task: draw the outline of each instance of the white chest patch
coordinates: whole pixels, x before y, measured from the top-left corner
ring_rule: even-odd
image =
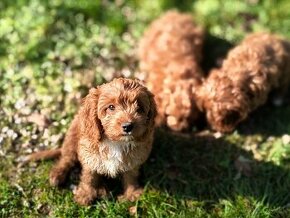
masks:
[[[100,174],[110,175],[108,176],[115,177],[119,173],[130,170],[135,166],[132,166],[132,160],[131,151],[135,148],[136,144],[133,142],[117,141],[103,140],[99,145],[99,151],[93,154],[86,149],[85,148],[86,146],[83,147],[80,152],[82,153],[81,156],[84,157],[83,160],[90,168]]]
[[[120,170],[122,171],[128,168],[126,163],[125,162],[128,158],[128,154],[133,147],[135,146],[134,142],[118,142],[106,140],[100,144],[100,151],[103,157],[102,160],[102,165],[105,171],[106,171],[111,175],[116,175]]]

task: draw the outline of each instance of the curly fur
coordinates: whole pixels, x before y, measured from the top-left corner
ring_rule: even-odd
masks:
[[[100,176],[105,175],[113,178],[122,173],[125,192],[123,198],[131,200],[135,200],[142,192],[137,183],[138,171],[140,165],[144,163],[150,154],[153,139],[154,125],[156,114],[156,107],[153,96],[139,81],[135,80],[119,78],[115,79],[111,82],[91,89],[89,93],[84,99],[81,107],[78,113],[73,120],[65,138],[62,148],[54,151],[45,151],[33,154],[26,159],[29,160],[35,160],[60,156],[59,161],[50,172],[50,183],[53,185],[60,185],[65,181],[67,173],[79,161],[82,167],[82,172],[79,184],[74,194],[74,198],[80,205],[88,205],[104,191],[100,184]],[[124,123],[133,123],[133,129],[127,132],[124,129]]]
[[[204,36],[203,30],[194,23],[191,16],[187,14],[183,14],[175,11],[170,11],[151,23],[140,42],[139,49],[140,67],[142,71],[146,72],[146,83],[150,91],[154,93],[158,111],[157,124],[167,126],[171,129],[177,131],[187,130],[199,116],[199,112],[196,106],[194,96],[195,89],[201,84],[203,76],[202,70],[199,66],[202,58],[202,48]]]
[[[198,96],[200,108],[206,112],[207,121],[213,129],[222,132],[230,132],[242,121],[247,118],[248,114],[265,103],[271,91],[276,90],[283,95],[287,90],[290,79],[290,43],[275,35],[264,33],[255,33],[245,38],[240,44],[230,51],[221,68],[212,71],[198,92]]]

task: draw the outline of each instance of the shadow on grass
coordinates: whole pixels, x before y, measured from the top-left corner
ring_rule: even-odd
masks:
[[[245,135],[261,134],[268,136],[281,136],[285,134],[289,134],[290,130],[290,103],[286,106],[280,107],[276,107],[272,105],[268,104],[258,109],[249,115],[249,118],[239,126],[239,130],[240,134]]]
[[[203,69],[207,75],[212,68],[217,68],[221,67],[222,63],[228,52],[234,45],[226,40],[215,36],[209,33],[206,33],[205,36],[203,51],[203,57],[204,57],[201,64]]]
[[[218,139],[208,136],[179,136],[171,134],[162,130],[158,130],[151,157],[144,168],[144,181],[155,188],[166,192],[179,198],[196,200],[208,203],[208,207],[212,207],[217,203],[223,199],[232,200],[239,196],[251,197],[256,200],[260,201],[271,206],[282,207],[289,203],[290,197],[289,189],[290,185],[290,174],[289,169],[277,166],[270,162],[258,161],[254,159],[251,153],[236,145],[228,142],[222,139]],[[250,161],[250,165],[253,171],[249,177],[242,175],[239,179],[237,170],[235,163],[239,156],[242,156]]]
[[[184,211],[196,207],[211,212],[217,207],[223,207],[223,200],[226,200],[238,208],[237,202],[254,208],[253,203],[265,205],[278,210],[274,215],[283,214],[279,217],[286,217],[289,212],[287,205],[290,200],[289,188],[290,184],[289,158],[281,161],[281,167],[269,162],[255,160],[252,153],[244,149],[241,142],[234,144],[222,138],[216,139],[209,135],[188,135],[174,134],[158,128],[155,135],[155,139],[152,153],[148,161],[144,164],[141,182],[149,187],[144,199],[139,202],[141,210],[146,214],[146,208],[154,208],[161,202],[169,203],[176,200],[177,212],[181,206]],[[72,201],[71,184],[78,184],[79,180],[80,169],[75,167],[63,189],[53,189],[47,184],[49,172],[53,162],[48,164],[40,163],[36,169],[34,163],[24,169],[23,174],[16,181],[15,175],[19,174],[18,168],[10,167],[12,162],[4,168],[3,173],[5,184],[0,189],[6,196],[0,205],[10,209],[12,214],[22,214],[22,208],[26,208],[26,213],[33,213],[22,202],[28,202],[31,208],[36,207],[41,202],[48,207],[47,211],[33,211],[37,214],[47,214],[50,208],[63,208],[67,205],[72,208],[70,213],[78,214],[81,209]],[[115,204],[116,196],[122,192],[121,181],[110,179],[108,185],[109,190],[112,191],[112,197],[107,200],[99,200],[86,213],[90,213],[104,204],[108,204],[127,214],[127,204]],[[236,160],[241,156],[249,160],[253,172],[250,176],[240,175],[235,165]],[[265,107],[261,112],[260,119],[268,117],[267,112],[272,108]],[[153,198],[150,192],[156,190],[161,193],[156,196],[157,200]],[[188,201],[197,202],[198,205],[184,206]],[[23,187],[14,186],[12,178]],[[286,114],[290,107],[281,109]],[[277,116],[281,121],[284,117]],[[270,126],[271,122],[263,123]],[[163,197],[168,193],[168,198]],[[258,119],[255,115],[252,119]],[[53,202],[53,206],[47,206]],[[258,124],[255,128],[260,128]],[[11,172],[6,173],[6,169]],[[280,131],[285,130],[286,126]],[[63,203],[65,197],[65,205]]]

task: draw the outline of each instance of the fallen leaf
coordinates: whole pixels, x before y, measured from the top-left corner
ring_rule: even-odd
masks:
[[[137,206],[131,206],[133,207],[129,207],[129,212],[131,216],[135,216],[137,212]]]
[[[32,113],[31,115],[27,117],[27,121],[33,123],[34,123],[38,126],[42,128],[44,128],[48,126],[49,125],[49,121],[47,117],[45,115],[38,113]]]
[[[212,135],[217,139],[218,139],[224,136],[223,135],[221,132],[216,132]]]
[[[176,179],[179,175],[179,172],[177,168],[173,166],[172,166],[168,169],[167,174],[169,179],[172,180]]]
[[[37,205],[36,208],[38,212],[44,215],[46,215],[50,214],[51,210],[48,204],[44,203],[46,204],[41,204],[41,203]]]
[[[281,107],[283,105],[284,101],[285,100],[281,97],[277,97],[273,99],[272,100],[272,104],[277,107]]]
[[[252,161],[248,159],[241,155],[235,160],[236,161],[234,163],[235,167],[238,171],[238,175],[241,174],[246,176],[249,177],[252,175],[252,167],[251,165]],[[235,179],[236,179],[240,178],[236,176]]]

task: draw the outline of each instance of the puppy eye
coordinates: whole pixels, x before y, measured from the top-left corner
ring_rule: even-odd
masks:
[[[108,109],[112,111],[116,110],[115,109],[115,106],[113,105],[109,105]]]

